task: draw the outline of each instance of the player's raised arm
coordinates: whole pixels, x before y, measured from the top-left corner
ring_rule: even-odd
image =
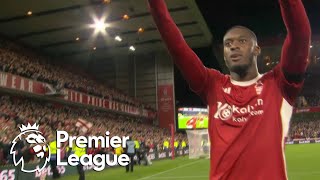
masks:
[[[279,70],[283,72],[279,77],[285,77],[283,78],[279,78],[280,86],[286,99],[288,100],[290,104],[293,104],[294,100],[300,91],[303,81],[304,74],[306,70],[307,66],[307,60],[309,55],[309,51],[311,38],[311,30],[309,21],[303,5],[301,0],[279,0],[281,11],[282,17],[286,27],[287,31],[287,36],[283,45],[281,57]]]
[[[208,70],[203,64],[196,54],[192,50],[185,41],[183,36],[170,15],[164,0],[148,0],[149,7],[151,14],[160,33],[162,38],[168,49],[175,63],[181,72],[183,76],[187,81],[192,90],[198,93],[202,93],[203,89],[205,88],[208,77]]]
[[[279,0],[282,15],[287,31],[287,36],[284,43],[282,51],[281,60],[281,66],[288,81],[294,82],[298,82],[302,80],[303,74],[305,73],[307,65],[307,59],[309,55],[309,50],[311,38],[311,30],[309,21],[302,2],[301,0]]]

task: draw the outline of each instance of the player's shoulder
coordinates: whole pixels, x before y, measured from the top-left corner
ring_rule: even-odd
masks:
[[[219,79],[219,80],[223,79],[227,79],[228,77],[228,75],[222,73],[218,70],[210,68],[207,68],[208,72],[210,76],[211,77],[217,79],[215,80]]]
[[[212,68],[207,68],[208,72],[213,75],[223,75],[220,71]]]
[[[275,67],[267,72],[266,72],[262,75],[261,80],[270,81],[276,80],[275,79],[278,73],[278,66]]]

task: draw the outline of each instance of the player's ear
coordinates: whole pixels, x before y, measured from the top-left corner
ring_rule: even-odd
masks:
[[[255,45],[253,53],[255,56],[259,56],[261,54],[261,50],[260,46],[256,45]]]

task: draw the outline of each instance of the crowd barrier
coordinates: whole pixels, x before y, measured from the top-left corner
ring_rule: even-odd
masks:
[[[16,167],[12,165],[8,165],[6,166],[0,166],[0,180],[33,180],[31,179],[39,180],[41,175],[39,172],[30,173],[21,172],[20,167]],[[61,176],[73,175],[77,174],[77,167],[69,166],[57,166],[57,168]],[[153,152],[148,155],[151,160],[155,160],[166,159],[173,157],[171,152]],[[49,164],[41,173],[46,173],[48,178],[52,176],[52,172]],[[26,164],[24,169],[35,169],[38,165],[39,164]],[[186,149],[183,154],[182,150],[180,150],[174,155],[177,156],[188,155],[188,149]],[[94,167],[92,166],[84,166],[84,170],[87,171],[92,171]],[[106,166],[106,169],[111,168]]]
[[[95,96],[73,90],[64,88],[61,91],[64,96],[59,96],[52,98],[65,103],[74,103],[79,105],[92,106],[97,108],[101,108],[106,110],[110,110],[116,112],[120,112],[132,115],[140,116],[148,118],[153,118],[157,115],[155,112],[142,108],[137,107],[123,103],[122,103],[105,98]],[[9,90],[13,92],[18,92],[28,96],[31,95],[43,97],[46,93],[46,88],[48,84],[19,76],[4,72],[0,72],[0,90],[3,89]]]
[[[315,138],[313,139],[296,139],[289,141],[286,142],[286,144],[307,144],[316,143],[320,143],[320,138]]]

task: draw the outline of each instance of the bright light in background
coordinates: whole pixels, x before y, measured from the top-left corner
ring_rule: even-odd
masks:
[[[116,36],[115,39],[116,40],[120,42],[122,41],[121,37],[120,36]]]
[[[31,16],[32,15],[32,11],[28,11],[27,14],[27,15]]]
[[[96,21],[94,27],[99,31],[101,32],[102,31],[107,27],[107,23],[106,25],[105,23],[101,21],[97,21],[97,23]]]
[[[94,34],[95,37],[98,33],[102,33],[104,36],[106,33],[106,28],[109,27],[109,24],[105,23],[106,17],[107,16],[104,16],[100,19],[96,18],[98,17],[93,17],[93,19],[94,23],[89,25],[90,28],[94,28],[95,29]]]
[[[122,18],[125,20],[128,20],[130,17],[126,14],[124,14]]]
[[[106,27],[109,27],[109,25],[103,21],[105,21],[105,18],[101,18],[103,19],[94,19],[94,24],[91,24],[90,27],[95,29],[96,32],[103,32],[101,33],[105,32]]]
[[[310,45],[310,49],[311,48],[314,46]]]
[[[110,12],[108,11],[106,11],[102,14],[98,16],[97,16],[96,12],[89,10],[89,16],[91,17],[92,21],[92,23],[86,25],[87,28],[91,28],[95,30],[94,31],[91,36],[91,37],[87,39],[87,43],[92,47],[97,45],[96,42],[96,40],[103,41],[107,42],[108,38],[110,38],[108,35],[108,27],[112,27],[113,26],[107,23],[108,16],[109,18]]]
[[[79,41],[81,39],[78,37],[77,36],[76,41]]]
[[[138,30],[138,33],[143,33],[144,31],[144,29],[140,27]]]
[[[135,51],[135,47],[134,46],[130,46],[129,48],[131,51]]]

